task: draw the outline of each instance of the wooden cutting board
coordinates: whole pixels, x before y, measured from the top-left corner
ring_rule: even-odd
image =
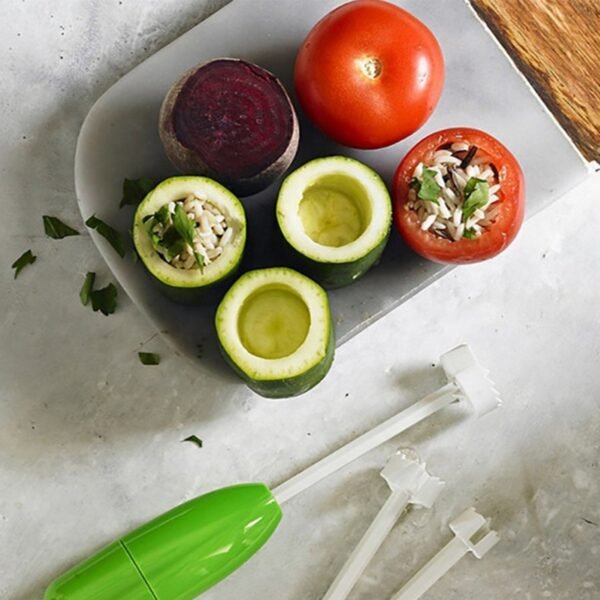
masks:
[[[471,0],[471,5],[488,26],[584,156],[589,160],[600,161],[600,0]]]

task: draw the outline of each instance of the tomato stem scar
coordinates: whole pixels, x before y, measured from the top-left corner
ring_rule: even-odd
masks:
[[[373,57],[369,57],[360,60],[359,63],[362,71],[368,78],[372,79],[376,79],[381,75],[382,71],[382,65],[379,59]]]

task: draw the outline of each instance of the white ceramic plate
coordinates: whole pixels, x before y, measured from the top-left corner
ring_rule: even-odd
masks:
[[[235,0],[127,74],[98,100],[84,122],[78,142],[75,163],[75,183],[80,209],[84,220],[94,213],[125,233],[130,229],[133,207],[119,208],[122,179],[148,176],[158,180],[176,173],[165,158],[157,132],[158,109],[170,85],[189,67],[215,57],[238,57],[260,64],[277,75],[294,95],[291,84],[293,63],[296,51],[307,32],[322,16],[341,3],[337,0]],[[547,205],[587,176],[587,169],[575,150],[468,6],[456,0],[408,0],[397,3],[424,21],[433,31],[443,48],[447,68],[445,89],[438,108],[426,126],[410,138],[390,148],[374,151],[355,151],[334,145],[301,118],[301,148],[294,167],[312,157],[340,153],[354,156],[377,170],[389,182],[401,157],[419,139],[434,130],[452,126],[471,126],[486,130],[504,142],[520,160],[526,176],[528,216]],[[394,234],[380,265],[352,286],[330,293],[340,344],[449,270],[421,259],[406,249]],[[195,359],[200,343],[204,348],[202,362],[211,368],[221,368],[212,323],[213,308],[179,307],[161,296],[141,266],[128,257],[122,260],[102,238],[92,231],[95,243],[121,286],[161,333],[182,353]],[[252,256],[256,265],[269,264],[269,238],[273,224],[272,208],[278,187],[276,183],[269,189],[244,201],[249,215]]]

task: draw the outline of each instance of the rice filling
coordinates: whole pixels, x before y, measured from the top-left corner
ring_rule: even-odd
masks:
[[[499,213],[500,189],[496,168],[487,156],[475,146],[462,142],[456,142],[442,147],[434,152],[429,164],[420,161],[413,171],[406,209],[416,212],[422,231],[428,231],[454,242],[463,238],[476,239],[486,232],[497,218]]]
[[[145,219],[146,229],[152,241],[153,247],[163,260],[176,268],[186,270],[198,269],[202,271],[205,267],[219,258],[233,237],[233,231],[225,215],[209,201],[207,196],[199,197],[191,193],[186,198],[170,202]]]

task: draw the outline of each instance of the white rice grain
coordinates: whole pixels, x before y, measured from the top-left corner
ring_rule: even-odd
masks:
[[[429,229],[433,224],[436,220],[436,216],[435,214],[430,214],[422,223],[420,228],[424,231],[430,230]]]

